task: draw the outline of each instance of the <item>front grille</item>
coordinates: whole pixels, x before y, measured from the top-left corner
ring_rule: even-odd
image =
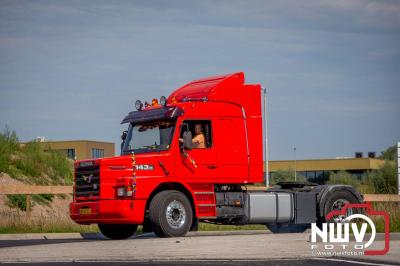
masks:
[[[100,174],[99,165],[91,165],[89,166],[81,166],[76,168],[75,177],[76,177],[75,182],[75,197],[82,197],[99,196],[100,186]]]

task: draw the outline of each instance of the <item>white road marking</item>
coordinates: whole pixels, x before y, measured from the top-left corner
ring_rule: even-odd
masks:
[[[344,262],[354,264],[371,265],[376,265],[381,266],[379,265],[386,266],[391,266],[396,264],[391,264],[377,263],[361,261],[353,260],[338,259],[330,258],[311,258],[309,259],[318,260],[325,260],[339,262]]]

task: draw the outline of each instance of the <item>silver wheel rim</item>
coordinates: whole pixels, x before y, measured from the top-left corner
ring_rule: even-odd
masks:
[[[332,206],[331,211],[338,211],[342,209],[345,205],[350,203],[348,200],[344,199],[339,199],[335,201]],[[346,214],[347,215],[342,215],[334,216],[334,218],[333,218],[336,223],[343,222],[348,215],[349,217],[352,213],[352,209],[347,209]]]
[[[185,209],[183,205],[180,201],[174,200],[168,204],[166,214],[166,218],[168,223],[172,228],[177,229],[181,228],[185,223],[186,219],[186,213]]]

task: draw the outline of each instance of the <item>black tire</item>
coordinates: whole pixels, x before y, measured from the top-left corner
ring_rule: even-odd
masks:
[[[199,220],[197,219],[193,219],[192,225],[191,226],[190,231],[198,231],[199,229]]]
[[[98,224],[98,226],[101,232],[105,237],[118,240],[121,239],[126,239],[130,237],[136,232],[138,225],[132,224]]]
[[[185,195],[179,191],[171,190],[167,190],[159,193],[152,199],[149,209],[149,216],[151,223],[153,232],[160,237],[177,237],[184,236],[191,228],[193,216],[191,204]]]
[[[147,217],[145,217],[144,222],[142,226],[142,232],[144,233],[148,233],[153,232],[152,229],[151,222],[149,218]]]
[[[340,210],[345,204],[350,203],[359,203],[359,201],[353,194],[349,192],[344,190],[345,191],[336,191],[329,196],[326,201],[324,207],[324,215],[323,220],[325,220],[325,218],[331,211],[336,210]]]
[[[310,226],[307,224],[267,224],[266,226],[271,232],[275,234],[278,233],[302,233]]]

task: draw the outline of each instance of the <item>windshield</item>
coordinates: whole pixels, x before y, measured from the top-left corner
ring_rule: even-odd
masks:
[[[136,152],[134,153],[141,152],[160,151],[169,149],[172,139],[174,131],[175,125],[175,121],[152,121],[150,122],[146,122],[134,124],[130,124],[127,136],[124,142],[123,153]]]

